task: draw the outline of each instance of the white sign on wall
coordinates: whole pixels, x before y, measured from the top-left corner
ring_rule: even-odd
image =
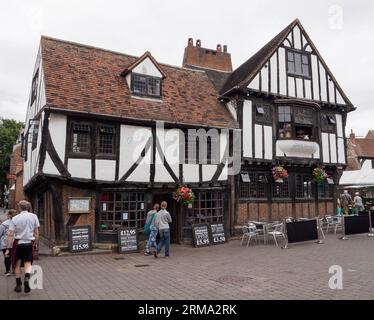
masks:
[[[68,203],[68,213],[90,213],[91,209],[91,198],[69,198]]]

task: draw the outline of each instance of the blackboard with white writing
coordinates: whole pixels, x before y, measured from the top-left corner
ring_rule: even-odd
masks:
[[[208,224],[196,224],[192,226],[193,240],[193,242],[195,247],[202,247],[211,245],[209,226]]]
[[[69,228],[69,241],[70,251],[74,253],[74,252],[78,252],[91,251],[92,247],[91,226],[75,226]]]
[[[123,229],[118,229],[118,249],[119,253],[128,253],[139,252],[138,232],[136,228],[121,228]]]
[[[212,243],[214,245],[222,244],[226,242],[226,236],[223,223],[214,223],[216,224],[211,224],[210,227]]]

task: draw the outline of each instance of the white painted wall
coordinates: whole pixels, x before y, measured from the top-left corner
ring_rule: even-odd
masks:
[[[217,169],[217,165],[203,165],[203,182],[210,182],[213,177],[213,176]]]
[[[114,160],[96,160],[95,164],[96,174],[95,172],[96,178],[96,180],[110,181],[114,181],[115,179],[115,175],[116,161]]]
[[[242,125],[243,131],[243,156],[248,158],[252,158],[253,156],[252,135],[252,101],[248,100],[244,100],[243,107],[243,121]]]
[[[263,157],[263,138],[262,133],[263,135],[262,129],[262,125],[257,125],[256,123],[255,128],[255,158],[258,159],[262,159]]]
[[[286,63],[285,50],[284,48],[280,48],[278,49],[279,55],[279,73],[280,85],[279,83],[280,89],[280,94],[284,95],[285,96],[287,95],[287,91],[286,84],[287,80],[286,69]]]
[[[322,140],[322,144],[323,162],[326,163],[330,163],[329,148],[329,134],[327,133],[321,133]]]
[[[149,182],[150,180],[150,162],[152,151],[152,149],[149,149],[148,153],[147,153],[134,172],[130,175],[126,181],[133,182]],[[121,178],[121,175],[119,175],[119,178]]]
[[[80,178],[91,179],[91,160],[89,159],[77,159],[69,158],[68,163],[68,170],[72,177],[73,178]]]
[[[337,150],[336,135],[334,134],[329,134],[330,144],[331,157],[330,162],[333,163],[337,163]]]
[[[346,162],[345,157],[345,151],[344,140],[343,138],[339,138],[337,139],[338,143],[338,163],[343,164],[347,163]]]
[[[148,140],[152,136],[151,129],[146,127],[126,125],[121,125],[120,134],[120,146],[119,169],[119,179],[130,169],[130,167],[134,164],[141,154]],[[142,181],[149,181],[149,173],[147,174],[145,167],[139,165],[135,171],[140,171],[144,173],[137,173],[138,178],[140,176]],[[151,152],[148,152],[145,156],[145,161],[148,165],[148,168],[151,161]]]
[[[342,115],[338,114],[334,115],[336,116],[337,135],[337,137],[342,138],[344,137],[343,132],[343,128]]]
[[[65,157],[66,135],[67,117],[64,115],[52,113],[50,114],[49,123],[49,129],[52,141],[57,153],[63,162]]]
[[[136,73],[142,74],[155,77],[162,77],[162,75],[157,68],[149,58],[146,58],[133,69],[133,72]]]
[[[199,165],[189,164],[184,164],[183,167],[183,174],[184,180],[186,183],[199,182]]]
[[[58,170],[52,161],[48,153],[47,152],[45,162],[43,168],[43,173],[47,174],[56,175],[60,175],[59,171]]]
[[[264,138],[265,144],[264,149],[265,147],[265,159],[270,160],[273,158],[273,144],[272,127],[270,126],[264,126]]]

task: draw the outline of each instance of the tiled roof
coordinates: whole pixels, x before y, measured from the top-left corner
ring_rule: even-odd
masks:
[[[351,142],[350,147],[353,148],[357,156],[357,157],[366,158],[364,157],[370,158],[374,158],[374,139],[362,138],[355,138],[355,140]]]
[[[162,88],[162,101],[141,99],[132,97],[125,78],[120,74],[137,61],[137,57],[88,46],[50,38],[42,36],[41,47],[46,90],[47,106],[69,110],[95,113],[104,115],[133,118],[147,120],[163,120],[167,122],[218,127],[237,127],[237,124],[224,105],[217,100],[218,93],[215,87],[205,72],[172,66],[164,64],[158,64],[167,76],[163,81]]]

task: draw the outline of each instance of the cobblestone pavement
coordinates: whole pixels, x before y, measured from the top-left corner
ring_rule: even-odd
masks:
[[[374,299],[374,240],[364,235],[353,237],[347,241],[338,240],[338,236],[329,235],[325,244],[306,243],[292,246],[288,249],[279,249],[272,245],[252,245],[248,248],[239,244],[239,240],[233,240],[226,244],[214,247],[196,248],[176,245],[172,246],[170,258],[161,257],[157,259],[139,253],[122,256],[116,254],[94,255],[80,255],[60,257],[42,257],[37,263],[43,270],[43,290],[34,290],[29,295],[13,293],[15,281],[14,277],[0,276],[0,299],[219,299]],[[330,290],[328,284],[330,276],[328,272],[330,265],[339,265],[343,267],[344,286],[343,290]]]

